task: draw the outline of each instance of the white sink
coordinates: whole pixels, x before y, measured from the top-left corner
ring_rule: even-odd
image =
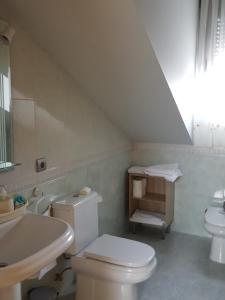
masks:
[[[26,214],[24,216],[0,225],[0,264],[6,264],[6,266],[0,268],[0,300],[11,299],[21,299],[18,295],[18,283],[31,277],[46,266],[50,264],[70,246],[73,240],[73,231],[69,224],[55,218],[31,214]]]

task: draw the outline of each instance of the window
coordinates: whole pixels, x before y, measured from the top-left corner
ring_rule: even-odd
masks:
[[[212,147],[225,147],[225,0],[201,0],[200,4],[199,25],[198,44],[196,63],[196,91],[195,110],[193,124],[193,134],[194,144],[197,145]]]

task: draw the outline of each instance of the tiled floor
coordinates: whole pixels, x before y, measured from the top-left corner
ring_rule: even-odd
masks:
[[[158,264],[156,271],[150,279],[139,285],[139,300],[220,300],[225,299],[225,265],[222,265],[210,262],[208,257],[210,245],[210,241],[207,239],[179,233],[171,232],[164,241],[159,239],[159,236],[147,230],[144,232],[139,232],[136,234],[129,234],[125,236],[128,238],[135,239],[149,244],[156,249]],[[73,300],[73,297],[68,297],[62,300]]]

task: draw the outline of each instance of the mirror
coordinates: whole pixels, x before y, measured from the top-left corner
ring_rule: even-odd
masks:
[[[5,35],[4,32],[0,31],[0,172],[9,170],[13,168],[12,147],[12,129],[11,122],[12,124],[11,116],[12,118],[11,107],[11,93],[10,70],[10,59],[9,50],[10,44],[8,39]]]

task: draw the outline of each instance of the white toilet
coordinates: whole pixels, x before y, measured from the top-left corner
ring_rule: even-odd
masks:
[[[137,300],[136,284],[149,278],[152,274],[156,267],[157,263],[154,249],[148,245],[138,242],[105,234],[98,238],[98,202],[99,196],[95,191],[88,195],[76,197],[69,196],[53,203],[53,216],[65,220],[73,227],[75,236],[74,242],[67,251],[66,254],[72,255],[72,267],[76,273],[77,277],[76,296],[76,300]]]
[[[208,233],[212,235],[211,249],[210,254],[210,258],[212,261],[225,264],[225,213],[223,208],[219,207],[210,207],[206,210],[205,215],[204,224],[206,229]]]

